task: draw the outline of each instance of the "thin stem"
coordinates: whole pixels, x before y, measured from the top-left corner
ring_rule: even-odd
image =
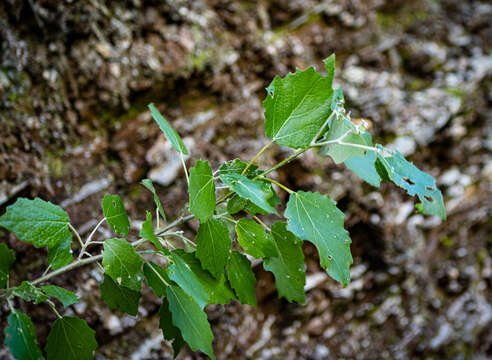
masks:
[[[336,111],[332,111],[332,112],[328,118],[325,121],[322,126],[317,133],[313,138],[310,144],[312,146],[315,144],[319,137],[322,133],[325,128],[336,114],[337,114]]]
[[[10,298],[8,296],[6,299],[11,312],[15,312],[15,309],[12,303]]]
[[[49,271],[51,269],[51,265],[48,265],[44,272],[43,272],[42,276],[46,275]]]
[[[266,229],[266,230],[270,232],[272,230],[264,223],[255,215],[256,216],[253,216],[254,219]]]
[[[152,265],[151,265],[146,261],[145,261],[150,269],[154,272],[157,277],[167,286],[171,285],[167,282],[165,280],[158,271],[156,271]]]
[[[168,230],[181,224],[190,220],[194,218],[194,215],[190,214],[190,215],[185,216],[177,219],[165,227],[160,231],[157,233],[155,234],[159,236],[164,233]]]
[[[228,217],[228,216],[223,215],[219,215],[215,217],[219,219],[224,219],[231,222],[235,224],[237,224],[238,221]]]
[[[303,148],[305,149],[300,149],[295,152],[294,154],[283,160],[278,163],[271,168],[267,170],[263,173],[261,174],[264,176],[270,173],[293,160],[309,149],[310,148]]]
[[[83,256],[85,254],[87,254],[86,250],[89,245],[93,243],[91,241],[97,230],[102,224],[106,219],[104,218],[102,218],[94,228],[87,238],[85,242],[86,243],[83,243],[78,257],[79,261]]]
[[[91,242],[92,238],[95,234],[98,229],[106,219],[104,218],[102,219],[101,219],[90,234],[87,238],[86,240],[86,244]]]
[[[180,157],[181,161],[184,171],[187,183],[188,185],[189,183],[189,178],[187,168],[184,160],[184,156],[182,152],[180,152]]]
[[[197,245],[192,240],[188,238],[183,235],[179,235],[177,234],[176,236],[183,240],[190,245],[195,248],[196,248]]]
[[[78,232],[72,225],[73,224],[68,223],[70,229],[73,231],[77,238],[82,248],[84,247],[84,244],[81,238],[79,233]]]
[[[60,320],[63,317],[57,312],[59,311],[57,311],[55,306],[51,300],[46,300],[47,303],[51,309],[56,315]]]
[[[278,186],[290,194],[294,192],[294,191],[290,189],[284,185],[272,179],[264,177],[260,177],[260,179],[269,181],[270,182]]]
[[[274,141],[272,139],[270,142],[263,146],[257,154],[250,160],[245,168],[242,172],[241,175],[244,175],[249,168],[263,152],[267,149],[272,145]]]
[[[79,259],[63,267],[53,271],[36,279],[31,282],[31,284],[35,285],[50,279],[66,272],[85,265],[98,261],[102,259],[102,255],[96,255],[89,258],[83,259]],[[133,245],[131,246],[135,247],[146,241],[146,239],[141,239],[130,244]]]
[[[77,260],[63,267],[53,271],[32,281],[31,284],[35,285],[48,280],[54,277],[84,265],[92,263],[102,259],[102,255],[97,255],[90,258],[85,259]]]
[[[156,215],[156,226],[158,230],[160,227],[159,213],[159,209],[156,207],[156,211],[155,209]]]

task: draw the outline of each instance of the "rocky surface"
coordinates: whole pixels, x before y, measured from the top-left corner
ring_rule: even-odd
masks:
[[[6,0],[0,4],[0,207],[4,207],[18,196],[40,196],[65,206],[80,232],[89,232],[101,216],[100,199],[105,192],[120,193],[134,221],[135,234],[145,209],[152,206],[152,197],[137,183],[144,177],[153,177],[170,216],[178,216],[186,201],[185,182],[178,161],[146,110],[147,103],[154,102],[183,136],[192,152],[188,165],[200,157],[209,159],[214,167],[234,156],[249,160],[265,143],[261,103],[265,88],[275,75],[316,64],[333,52],[337,52],[337,83],[343,87],[354,118],[366,118],[376,139],[399,149],[420,167],[436,177],[445,197],[448,216],[447,222],[413,213],[414,201],[394,187],[383,183],[380,191],[365,184],[347,170],[309,152],[275,175],[290,187],[329,193],[347,215],[346,226],[353,240],[354,265],[351,284],[345,290],[321,273],[314,248],[306,245],[309,290],[305,307],[277,299],[272,276],[257,265],[259,308],[231,304],[207,309],[216,336],[214,346],[219,359],[484,359],[492,357],[492,244],[491,237],[492,161],[491,74],[492,5],[485,1],[370,0],[294,1],[275,0],[247,1],[102,1]],[[100,300],[97,287],[102,275],[96,266],[54,280],[76,291],[83,300],[66,311],[84,317],[96,331],[100,347],[96,359],[172,359],[172,352],[157,329],[158,299],[146,290],[137,318],[110,312]],[[18,260],[12,282],[39,275],[44,268],[38,252],[0,229],[0,239],[16,250]],[[44,306],[32,307],[20,302],[18,306],[32,314],[42,345],[53,317]],[[270,149],[260,161],[265,167],[290,154],[278,147]],[[181,358],[201,358],[199,354],[183,351]],[[7,313],[2,304],[0,324],[4,328]],[[98,233],[101,239],[110,234],[106,228]],[[3,347],[0,358],[11,359]],[[184,230],[192,232],[197,224],[191,223]]]

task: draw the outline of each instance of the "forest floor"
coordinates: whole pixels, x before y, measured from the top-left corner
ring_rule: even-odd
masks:
[[[343,289],[319,269],[315,247],[305,245],[309,288],[305,307],[278,299],[271,274],[256,266],[258,308],[233,303],[206,309],[215,335],[214,346],[218,359],[490,359],[492,355],[492,55],[492,5],[484,0],[376,0],[142,1],[103,1],[9,0],[0,2],[0,213],[19,196],[39,196],[65,207],[74,225],[85,235],[102,216],[100,201],[104,193],[119,194],[124,200],[136,235],[146,209],[152,209],[152,197],[138,182],[150,176],[156,184],[169,217],[178,217],[187,200],[186,182],[178,161],[145,107],[153,101],[183,137],[192,154],[187,163],[191,167],[198,158],[208,159],[214,168],[235,156],[247,161],[268,141],[264,135],[262,101],[272,77],[313,65],[322,70],[321,61],[335,51],[337,58],[336,84],[342,85],[353,118],[365,118],[376,141],[397,148],[419,167],[433,175],[442,189],[447,209],[447,221],[414,213],[414,201],[396,187],[384,183],[379,190],[369,186],[343,167],[309,152],[274,175],[289,187],[330,194],[346,214],[346,227],[351,236],[354,261],[351,284]],[[99,296],[100,269],[93,267],[60,276],[53,282],[79,293],[81,302],[65,311],[85,318],[96,331],[100,346],[95,359],[172,359],[172,351],[158,330],[158,298],[145,289],[137,318],[109,311]],[[17,241],[13,235],[0,229],[0,240],[15,250],[18,260],[11,274],[13,284],[42,274],[44,261],[39,250]],[[42,346],[54,316],[46,307],[22,303],[18,305],[32,316]],[[258,162],[265,168],[291,154],[285,149],[272,146]],[[6,325],[7,307],[0,304],[0,329]],[[184,350],[179,359],[197,359],[203,356]],[[7,349],[0,347],[0,359],[11,359]],[[192,233],[198,225],[192,221],[183,230]],[[108,229],[102,229],[98,237],[111,236]]]

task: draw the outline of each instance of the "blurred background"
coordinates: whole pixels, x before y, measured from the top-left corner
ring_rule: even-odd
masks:
[[[278,300],[272,275],[257,266],[259,308],[235,304],[207,308],[215,336],[214,346],[218,359],[492,359],[492,156],[492,55],[492,4],[484,0],[376,0],[142,1],[2,0],[0,8],[0,213],[19,196],[45,198],[66,208],[76,228],[86,234],[102,216],[100,201],[105,192],[122,195],[136,234],[146,210],[153,207],[152,196],[138,182],[148,176],[156,183],[169,217],[179,216],[187,200],[186,183],[178,159],[145,108],[153,101],[183,137],[192,154],[187,161],[191,167],[198,158],[210,159],[213,168],[234,157],[249,160],[265,143],[262,102],[272,77],[312,65],[323,71],[321,61],[335,51],[337,62],[336,84],[342,86],[353,118],[365,118],[376,141],[398,149],[418,166],[435,177],[445,197],[448,221],[414,213],[414,200],[390,183],[375,189],[344,168],[310,151],[275,174],[288,187],[330,194],[346,214],[346,227],[351,234],[354,260],[351,285],[344,289],[320,271],[315,247],[305,244],[308,277],[306,306]],[[53,281],[79,293],[82,302],[66,311],[84,317],[96,331],[100,348],[95,359],[172,359],[172,350],[159,333],[157,312],[159,300],[146,288],[137,318],[110,312],[100,299],[97,287],[101,277],[97,266],[66,274]],[[17,241],[14,235],[0,229],[0,240],[16,251],[17,262],[12,272],[12,283],[40,275],[44,267],[42,251]],[[54,316],[45,306],[30,307],[22,302],[18,305],[32,316],[42,346]],[[272,146],[259,161],[265,168],[291,154],[287,149]],[[203,356],[184,350],[179,359],[199,359]],[[0,328],[6,326],[6,307],[1,304]],[[0,346],[0,359],[11,359],[7,349]],[[198,225],[192,221],[184,230],[193,232]],[[98,237],[112,236],[104,228]]]

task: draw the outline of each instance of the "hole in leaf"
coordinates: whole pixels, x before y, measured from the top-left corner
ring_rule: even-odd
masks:
[[[116,201],[113,200],[112,203],[113,207],[116,207]]]
[[[406,182],[411,185],[415,185],[415,183],[410,179],[406,177],[401,178]]]
[[[429,191],[434,191],[434,188],[430,186],[426,186],[426,189]]]
[[[424,197],[428,202],[432,202],[435,200],[431,197],[426,195]]]

